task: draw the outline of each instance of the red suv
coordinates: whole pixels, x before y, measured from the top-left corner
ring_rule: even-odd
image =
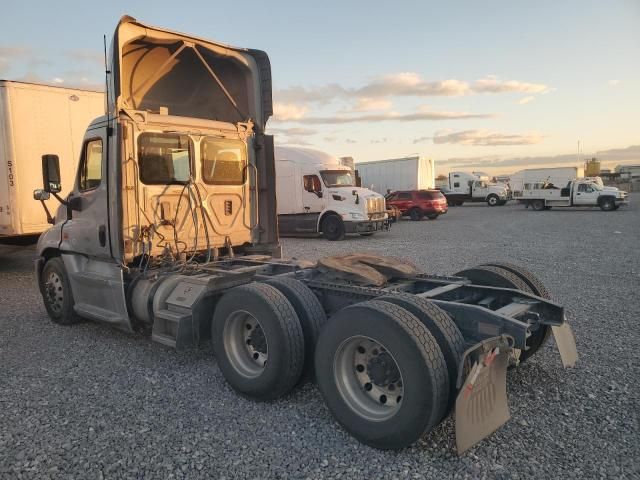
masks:
[[[420,221],[425,215],[430,219],[435,220],[439,215],[447,213],[448,210],[447,201],[444,195],[438,190],[415,190],[411,191],[396,191],[388,194],[385,198],[387,206],[395,206],[401,211],[402,215],[408,215],[414,221]]]

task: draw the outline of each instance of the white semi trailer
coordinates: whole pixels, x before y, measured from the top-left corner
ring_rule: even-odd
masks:
[[[116,30],[110,52],[108,114],[92,120],[85,132],[77,174],[61,179],[58,158],[54,153],[43,155],[43,188],[33,192],[36,201],[55,196],[60,203],[52,227],[41,235],[37,246],[36,277],[48,315],[55,323],[69,325],[88,318],[128,331],[146,332],[152,340],[176,349],[210,340],[218,368],[231,386],[246,397],[269,401],[285,394],[304,381],[315,378],[329,410],[346,430],[368,445],[386,449],[403,448],[417,441],[454,410],[459,454],[494,431],[509,419],[506,385],[507,367],[530,359],[553,331],[564,365],[573,365],[577,355],[563,307],[552,300],[542,284],[524,269],[503,263],[486,264],[449,275],[420,274],[409,264],[393,259],[358,253],[312,261],[282,259],[277,229],[275,159],[272,137],[263,133],[273,109],[269,56],[261,50],[237,48],[143,24],[130,17],[123,17]],[[60,194],[64,183],[72,189],[65,199]]]
[[[18,241],[21,237],[39,234],[48,228],[47,218],[43,209],[32,201],[32,191],[41,185],[41,155],[53,151],[60,152],[64,160],[61,164],[61,173],[67,179],[73,177],[80,153],[84,131],[91,120],[104,113],[105,100],[104,93],[98,92],[12,81],[0,80],[0,241],[9,242]],[[47,206],[52,210],[56,204],[56,200],[47,200]]]
[[[410,157],[375,161],[359,162],[354,164],[362,185],[384,195],[392,191],[401,190],[421,190],[434,188],[434,163],[432,159],[415,155]]]

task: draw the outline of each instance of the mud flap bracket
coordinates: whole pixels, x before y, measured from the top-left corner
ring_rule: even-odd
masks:
[[[506,374],[509,361],[509,353],[514,340],[504,335],[499,337],[494,337],[477,344],[466,351],[463,357],[459,371],[468,373],[456,400],[455,413],[456,435],[457,450],[460,455],[473,446],[491,434],[510,419],[510,415],[506,391]],[[462,372],[457,382],[459,387],[462,379]],[[464,366],[472,365],[470,369]]]

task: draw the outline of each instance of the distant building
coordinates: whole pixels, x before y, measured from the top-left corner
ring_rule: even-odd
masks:
[[[584,169],[586,177],[596,177],[600,175],[601,168],[601,164],[599,160],[595,158],[587,159],[585,160]]]
[[[615,167],[615,172],[619,174],[621,178],[626,178],[632,180],[640,179],[640,165],[619,165]]]

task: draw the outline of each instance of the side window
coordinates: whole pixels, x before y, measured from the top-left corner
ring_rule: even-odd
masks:
[[[458,188],[460,187],[460,183],[459,182],[455,182],[454,184],[454,188]]]
[[[398,195],[395,193],[391,193],[386,196],[386,201],[392,201],[397,200]]]
[[[102,177],[102,159],[103,151],[101,139],[94,139],[86,142],[83,149],[83,153],[79,175],[79,179],[78,183],[80,191],[87,191],[96,188],[100,185]]]
[[[578,188],[578,192],[587,192],[587,185],[585,184],[580,184]]]
[[[403,192],[398,194],[398,200],[411,200],[411,194],[407,192]]]
[[[308,192],[315,193],[321,191],[321,186],[319,177],[316,175],[303,175],[303,181],[304,189]]]

